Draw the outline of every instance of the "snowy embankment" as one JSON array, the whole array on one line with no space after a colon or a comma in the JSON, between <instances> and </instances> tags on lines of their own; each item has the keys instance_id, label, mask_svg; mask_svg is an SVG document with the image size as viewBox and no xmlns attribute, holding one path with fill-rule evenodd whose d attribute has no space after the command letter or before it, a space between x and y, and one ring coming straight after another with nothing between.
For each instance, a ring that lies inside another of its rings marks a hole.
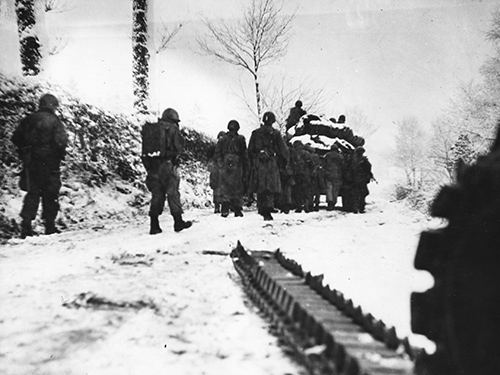
<instances>
[{"instance_id":1,"label":"snowy embankment","mask_svg":"<svg viewBox=\"0 0 500 375\"><path fill-rule=\"evenodd\" d=\"M141 140L140 129L145 120L110 112L84 102L64 89L35 78L8 77L0 72L0 168L0 241L16 236L19 232L18 224L23 195L18 188L18 177L21 167L15 148L11 141L13 131L24 117L37 109L39 96L48 92L53 93L60 101L59 116L65 126L69 140L66 158L62 165L61 214L58 221L58 227L76 229L102 226L111 221L133 220L147 211L148 193L144 184L145 172L140 159ZM182 126L181 130L186 142L186 152L182 157L181 172L186 178L182 181L180 189L183 196L184 207L204 208L210 205L211 193L208 183L207 150L213 146L214 140L197 131Z\"/></svg>"},{"instance_id":2,"label":"snowy embankment","mask_svg":"<svg viewBox=\"0 0 500 375\"><path fill-rule=\"evenodd\" d=\"M296 374L301 371L283 353L274 337L269 334L265 323L247 302L229 257L203 254L203 250L215 250L229 253L239 239L247 249L266 250L282 249L287 256L297 260L314 273L324 273L326 281L378 318L395 325L400 335L409 334L409 296L412 291L425 289L433 284L430 275L413 270L412 264L420 230L435 224L418 213L411 213L401 201L392 203L376 198L370 201L365 215L321 211L309 214L276 214L274 222L263 222L254 210L245 211L245 218L223 218L203 210L189 210L185 217L195 219L194 227L180 233L173 233L171 217L162 216L163 234L148 236L148 224L144 221L19 240L11 240L0 251L0 297L3 307L0 312L0 373L6 374L48 373L55 374L117 374L130 373L155 374L166 371L181 374L213 374L230 373L253 374ZM423 342L412 336L412 343Z\"/></svg>"}]
</instances>

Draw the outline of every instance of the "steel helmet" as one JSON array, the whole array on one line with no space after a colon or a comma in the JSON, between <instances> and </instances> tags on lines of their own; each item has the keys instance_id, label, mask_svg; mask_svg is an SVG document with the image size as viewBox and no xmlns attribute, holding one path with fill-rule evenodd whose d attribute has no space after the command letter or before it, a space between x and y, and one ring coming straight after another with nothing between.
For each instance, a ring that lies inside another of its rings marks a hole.
<instances>
[{"instance_id":1,"label":"steel helmet","mask_svg":"<svg viewBox=\"0 0 500 375\"><path fill-rule=\"evenodd\" d=\"M301 100L297 100L295 104L295 107L301 108L303 104Z\"/></svg>"},{"instance_id":2,"label":"steel helmet","mask_svg":"<svg viewBox=\"0 0 500 375\"><path fill-rule=\"evenodd\" d=\"M264 124L272 124L277 121L276 120L275 114L273 112L267 111L269 112L265 112L263 116L263 120Z\"/></svg>"},{"instance_id":3,"label":"steel helmet","mask_svg":"<svg viewBox=\"0 0 500 375\"><path fill-rule=\"evenodd\" d=\"M355 152L360 155L364 154L365 150L363 147L359 146L355 148Z\"/></svg>"},{"instance_id":4,"label":"steel helmet","mask_svg":"<svg viewBox=\"0 0 500 375\"><path fill-rule=\"evenodd\" d=\"M162 114L162 119L165 120L169 120L176 123L180 122L179 114L178 113L175 109L169 108L167 108Z\"/></svg>"},{"instance_id":5,"label":"steel helmet","mask_svg":"<svg viewBox=\"0 0 500 375\"><path fill-rule=\"evenodd\" d=\"M240 125L239 125L238 121L234 120L230 120L227 126L228 130L232 130L237 131L240 129Z\"/></svg>"},{"instance_id":6,"label":"steel helmet","mask_svg":"<svg viewBox=\"0 0 500 375\"><path fill-rule=\"evenodd\" d=\"M59 104L57 99L54 95L50 94L45 94L40 97L39 102L39 108L44 108L54 110L59 106Z\"/></svg>"}]
</instances>

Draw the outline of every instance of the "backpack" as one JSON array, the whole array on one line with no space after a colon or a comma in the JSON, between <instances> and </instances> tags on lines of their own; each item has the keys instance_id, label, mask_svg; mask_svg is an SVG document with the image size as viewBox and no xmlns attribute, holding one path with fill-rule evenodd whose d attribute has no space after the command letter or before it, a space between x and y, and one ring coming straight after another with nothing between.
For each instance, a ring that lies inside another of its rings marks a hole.
<instances>
[{"instance_id":1,"label":"backpack","mask_svg":"<svg viewBox=\"0 0 500 375\"><path fill-rule=\"evenodd\" d=\"M142 158L158 158L166 156L166 133L164 128L157 123L152 123L146 122L143 126L141 130L142 144L142 150L141 154Z\"/></svg>"}]
</instances>

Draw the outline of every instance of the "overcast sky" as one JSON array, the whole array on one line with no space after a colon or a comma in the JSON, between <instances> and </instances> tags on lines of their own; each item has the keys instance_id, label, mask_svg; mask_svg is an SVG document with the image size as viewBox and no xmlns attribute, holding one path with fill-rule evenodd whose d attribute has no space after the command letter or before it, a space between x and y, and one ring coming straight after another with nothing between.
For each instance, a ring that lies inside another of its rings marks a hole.
<instances>
[{"instance_id":1,"label":"overcast sky","mask_svg":"<svg viewBox=\"0 0 500 375\"><path fill-rule=\"evenodd\" d=\"M492 12L498 7L498 1L478 0L340 0L285 0L284 12L297 12L287 56L263 69L263 81L285 77L288 82L307 82L313 89L324 88L327 99L324 113L335 116L353 106L359 107L374 121L382 126L382 134L390 134L394 122L405 116L416 115L425 125L431 122L447 104L459 85L478 78L479 66L493 50L483 36L489 26ZM248 0L158 0L153 2L155 20L184 25L170 49L153 59L151 75L154 106L158 111L168 106L176 107L186 123L214 136L232 117L241 120L243 133L247 134L259 124L251 121L240 97L243 89L251 98L253 85L244 71L198 53L194 40L203 30L201 18L237 18ZM44 77L65 85L87 100L117 111L130 111L132 101L130 32L131 28L131 0L66 0L69 9L65 12L48 14L44 20L42 33L67 39L69 44L60 54L46 59ZM3 11L0 40L4 52L0 57L0 68L7 73L20 72L16 30L12 13L4 10L15 0L0 0Z\"/></svg>"}]
</instances>

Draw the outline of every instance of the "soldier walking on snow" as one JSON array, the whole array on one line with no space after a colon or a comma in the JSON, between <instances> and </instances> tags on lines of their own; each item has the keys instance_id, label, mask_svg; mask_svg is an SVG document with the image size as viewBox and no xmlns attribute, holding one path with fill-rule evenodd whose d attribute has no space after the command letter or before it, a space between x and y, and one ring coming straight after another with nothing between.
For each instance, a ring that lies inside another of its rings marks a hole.
<instances>
[{"instance_id":1,"label":"soldier walking on snow","mask_svg":"<svg viewBox=\"0 0 500 375\"><path fill-rule=\"evenodd\" d=\"M288 151L279 131L273 129L272 124L277 120L273 112L266 112L263 116L263 124L257 129L253 131L249 143L248 152L252 167L250 176L249 189L249 194L257 193L257 205L259 214L263 216L264 220L273 220L271 213L274 207L274 199L275 195L281 193L281 183L280 178L279 163L288 160Z\"/></svg>"},{"instance_id":2,"label":"soldier walking on snow","mask_svg":"<svg viewBox=\"0 0 500 375\"><path fill-rule=\"evenodd\" d=\"M353 213L364 213L366 204L365 199L369 192L367 185L373 178L373 175L371 169L371 164L366 156L364 156L365 149L362 147L356 147L352 159L353 187Z\"/></svg>"},{"instance_id":3,"label":"soldier walking on snow","mask_svg":"<svg viewBox=\"0 0 500 375\"><path fill-rule=\"evenodd\" d=\"M245 137L237 133L240 127L236 120L231 120L228 124L228 131L225 136L220 139L217 144L215 153L217 162L220 172L220 192L222 204L221 216L228 217L230 207L234 212L236 217L242 217L242 200L245 189L247 171L248 167L246 142Z\"/></svg>"},{"instance_id":4,"label":"soldier walking on snow","mask_svg":"<svg viewBox=\"0 0 500 375\"><path fill-rule=\"evenodd\" d=\"M214 213L221 213L222 200L220 190L220 170L215 153L216 146L214 145L210 150L209 161L208 165L209 175L209 185L213 192ZM217 139L218 141L226 135L226 132L220 131L218 134Z\"/></svg>"},{"instance_id":5,"label":"soldier walking on snow","mask_svg":"<svg viewBox=\"0 0 500 375\"><path fill-rule=\"evenodd\" d=\"M308 213L312 211L312 188L311 184L312 174L312 161L309 153L301 142L297 140L293 144L293 149L291 161L293 173L294 173L295 184L293 188L293 196L296 206L295 212L299 213L303 210Z\"/></svg>"},{"instance_id":6,"label":"soldier walking on snow","mask_svg":"<svg viewBox=\"0 0 500 375\"><path fill-rule=\"evenodd\" d=\"M179 128L180 119L178 113L173 108L168 108L163 112L162 116L157 123L146 123L143 127L141 132L142 136L142 160L147 172L146 185L152 194L149 214L150 218L150 234L162 233L159 223L159 216L163 211L166 198L174 221L174 230L178 232L191 226L192 222L183 220L182 217L183 210L181 205L179 189L180 178L178 173L179 157L183 150L184 144L184 140Z\"/></svg>"},{"instance_id":7,"label":"soldier walking on snow","mask_svg":"<svg viewBox=\"0 0 500 375\"><path fill-rule=\"evenodd\" d=\"M17 148L18 153L23 163L23 170L20 185L21 189L27 192L20 215L22 219L21 226L21 238L34 235L31 222L36 216L40 200L42 201L42 216L45 227L45 234L51 234L60 232L55 225L55 221L59 208L58 197L61 186L60 171L60 165L65 156L68 139L63 125L55 113L58 106L58 101L56 97L50 94L44 94L39 101L39 109L22 120L14 132L11 140Z\"/></svg>"}]
</instances>

